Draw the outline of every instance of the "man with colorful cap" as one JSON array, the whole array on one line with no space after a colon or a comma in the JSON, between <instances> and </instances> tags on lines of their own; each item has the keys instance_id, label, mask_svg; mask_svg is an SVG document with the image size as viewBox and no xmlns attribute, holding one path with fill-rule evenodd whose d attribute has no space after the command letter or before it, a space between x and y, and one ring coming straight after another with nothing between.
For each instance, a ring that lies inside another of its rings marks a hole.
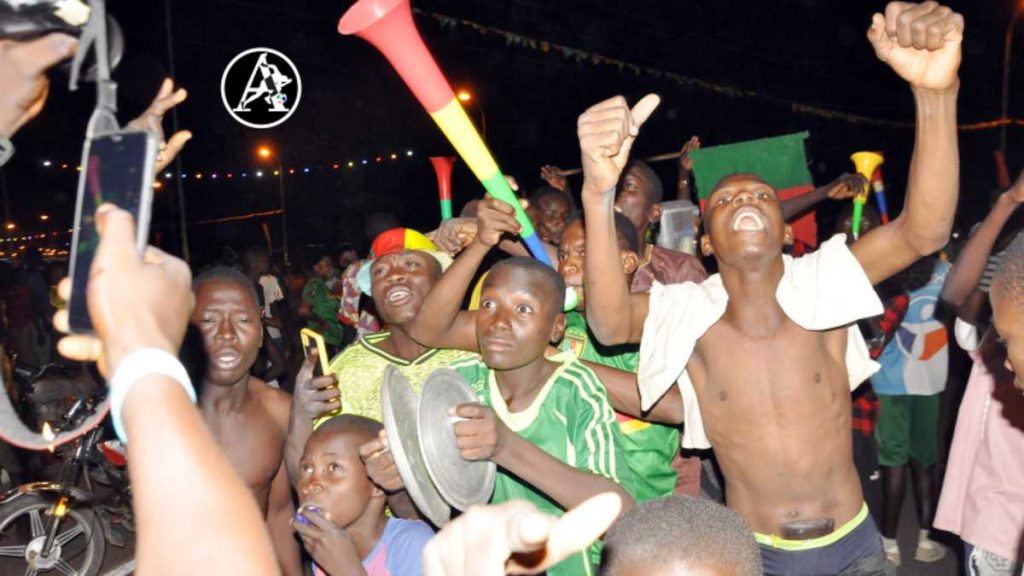
<instances>
[{"instance_id":1,"label":"man with colorful cap","mask_svg":"<svg viewBox=\"0 0 1024 576\"><path fill-rule=\"evenodd\" d=\"M417 315L425 297L453 260L420 232L406 228L395 228L379 234L372 244L370 256L359 269L358 282L361 291L371 296L384 330L362 336L331 360L327 376L313 378L311 369L305 368L298 373L285 460L290 473L295 472L305 443L316 426L338 414L354 414L382 421L381 390L385 368L392 365L408 379L417 393L423 381L432 372L470 354L462 351L425 348L409 338L407 327ZM396 515L407 516L411 513L407 499L388 499ZM340 407L331 408L340 397Z\"/></svg>"},{"instance_id":2,"label":"man with colorful cap","mask_svg":"<svg viewBox=\"0 0 1024 576\"><path fill-rule=\"evenodd\" d=\"M452 260L420 232L406 228L394 228L379 235L373 242L369 259L360 269L358 279L360 290L372 297L377 314L383 325L383 331L363 336L331 361L329 372L337 377L342 405L337 413L351 413L381 421L380 389L385 366L395 366L412 382L415 390L430 372L464 356L464 352L428 349L413 341L406 332L406 327L416 316L425 297ZM332 414L326 414L316 420L316 426Z\"/></svg>"}]
</instances>

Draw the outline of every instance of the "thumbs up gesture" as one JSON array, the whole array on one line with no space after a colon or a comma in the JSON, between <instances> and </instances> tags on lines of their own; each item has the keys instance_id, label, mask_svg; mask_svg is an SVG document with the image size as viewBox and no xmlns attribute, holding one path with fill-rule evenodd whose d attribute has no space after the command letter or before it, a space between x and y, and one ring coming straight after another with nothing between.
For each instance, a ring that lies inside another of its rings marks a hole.
<instances>
[{"instance_id":1,"label":"thumbs up gesture","mask_svg":"<svg viewBox=\"0 0 1024 576\"><path fill-rule=\"evenodd\" d=\"M590 107L578 118L578 135L581 148L584 177L583 198L603 195L614 188L629 158L630 151L642 125L659 105L660 99L656 94L648 94L631 109L623 96L616 96Z\"/></svg>"},{"instance_id":2,"label":"thumbs up gesture","mask_svg":"<svg viewBox=\"0 0 1024 576\"><path fill-rule=\"evenodd\" d=\"M879 59L886 63L913 87L934 90L944 90L958 87L957 73L961 59L961 46L964 28L963 16L948 7L931 1L918 4L903 2L890 2L886 7L884 15L879 13L874 14L868 37Z\"/></svg>"}]
</instances>

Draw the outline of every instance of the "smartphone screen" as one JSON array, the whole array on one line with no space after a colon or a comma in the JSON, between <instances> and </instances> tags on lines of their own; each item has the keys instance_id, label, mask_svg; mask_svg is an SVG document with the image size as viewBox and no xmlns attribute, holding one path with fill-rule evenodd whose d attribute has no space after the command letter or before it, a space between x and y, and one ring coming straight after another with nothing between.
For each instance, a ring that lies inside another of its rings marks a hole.
<instances>
[{"instance_id":1,"label":"smartphone screen","mask_svg":"<svg viewBox=\"0 0 1024 576\"><path fill-rule=\"evenodd\" d=\"M325 342L322 335L308 328L303 328L300 332L300 336L304 354L308 360L312 348L315 348L318 359L319 370L314 365L314 375L318 376L326 374L329 368L329 361L327 355Z\"/></svg>"},{"instance_id":2,"label":"smartphone screen","mask_svg":"<svg viewBox=\"0 0 1024 576\"><path fill-rule=\"evenodd\" d=\"M92 263L99 241L95 220L96 209L102 204L109 202L133 214L140 253L144 248L148 234L156 144L154 135L147 132L123 132L87 140L83 163L83 172L79 182L70 266L70 275L72 279L72 292L68 305L70 330L74 333L90 333L94 331L89 317L86 286Z\"/></svg>"}]
</instances>

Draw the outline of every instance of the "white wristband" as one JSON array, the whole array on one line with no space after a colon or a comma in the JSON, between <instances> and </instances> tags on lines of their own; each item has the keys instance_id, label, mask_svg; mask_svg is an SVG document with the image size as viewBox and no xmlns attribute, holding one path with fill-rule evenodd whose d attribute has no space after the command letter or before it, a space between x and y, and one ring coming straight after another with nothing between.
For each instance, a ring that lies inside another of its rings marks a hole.
<instances>
[{"instance_id":1,"label":"white wristband","mask_svg":"<svg viewBox=\"0 0 1024 576\"><path fill-rule=\"evenodd\" d=\"M166 376L178 382L186 392L192 401L196 403L196 395L187 372L177 357L163 350L152 348L143 348L133 352L121 362L110 381L111 414L116 434L121 441L127 444L127 439L122 421L121 414L126 396L133 386L145 377L158 374Z\"/></svg>"},{"instance_id":2,"label":"white wristband","mask_svg":"<svg viewBox=\"0 0 1024 576\"><path fill-rule=\"evenodd\" d=\"M14 154L15 148L9 139L8 139L0 135L0 166L4 166Z\"/></svg>"}]
</instances>

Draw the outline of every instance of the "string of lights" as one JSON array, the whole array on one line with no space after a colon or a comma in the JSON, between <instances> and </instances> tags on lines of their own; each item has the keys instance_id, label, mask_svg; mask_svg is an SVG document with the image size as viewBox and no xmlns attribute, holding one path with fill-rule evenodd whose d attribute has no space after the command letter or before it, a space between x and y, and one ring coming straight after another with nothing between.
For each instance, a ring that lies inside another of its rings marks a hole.
<instances>
[{"instance_id":1,"label":"string of lights","mask_svg":"<svg viewBox=\"0 0 1024 576\"><path fill-rule=\"evenodd\" d=\"M70 235L73 230L69 229L65 231L46 233L30 234L0 238L0 243L4 243L25 242L45 239L49 238L54 239L69 235Z\"/></svg>"},{"instance_id":2,"label":"string of lights","mask_svg":"<svg viewBox=\"0 0 1024 576\"><path fill-rule=\"evenodd\" d=\"M397 152L349 160L327 164L291 166L284 168L255 167L245 168L213 170L185 170L181 172L167 170L158 175L158 179L171 180L177 178L199 180L207 179L211 180L261 178L269 176L279 176L282 169L287 176L300 176L317 172L351 170L366 166L413 158L416 153L411 149L405 149L402 153ZM38 164L44 168L59 170L81 172L81 166L73 163L60 162L49 159L41 159Z\"/></svg>"}]
</instances>

